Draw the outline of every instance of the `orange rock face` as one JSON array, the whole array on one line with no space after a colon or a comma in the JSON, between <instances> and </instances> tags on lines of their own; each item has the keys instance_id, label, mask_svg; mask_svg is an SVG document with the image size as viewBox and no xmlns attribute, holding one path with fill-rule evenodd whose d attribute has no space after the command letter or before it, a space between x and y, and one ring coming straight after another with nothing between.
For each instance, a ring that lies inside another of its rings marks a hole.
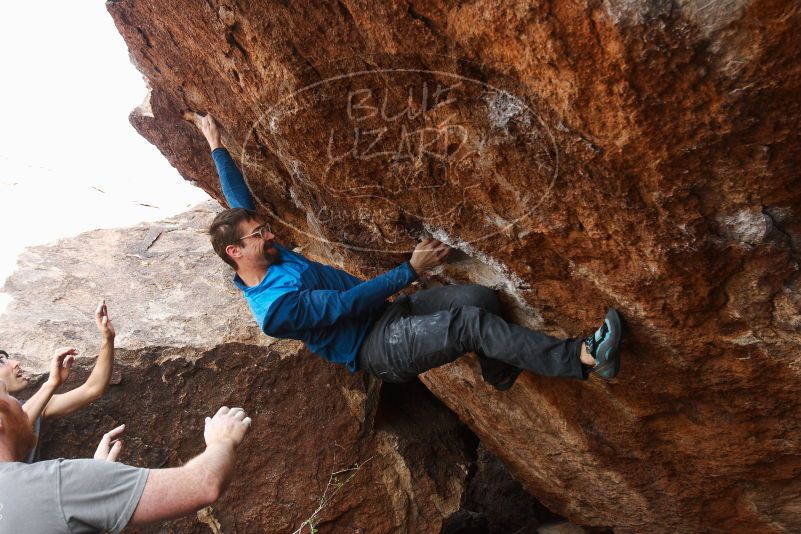
<instances>
[{"instance_id":1,"label":"orange rock face","mask_svg":"<svg viewBox=\"0 0 801 534\"><path fill-rule=\"evenodd\" d=\"M451 407L545 504L580 524L615 527L616 532L772 532L800 530L799 381L801 333L798 250L801 243L800 147L801 13L793 2L729 0L636 3L623 0L503 3L477 0L465 3L340 1L336 3L141 1L109 1L108 8L152 90L148 102L131 115L132 124L186 176L222 201L204 141L180 116L187 110L210 111L230 133L226 140L276 234L312 255L368 277L396 263L421 235L435 235L462 251L439 276L447 280L476 281L503 289L519 320L556 334L582 336L595 327L607 306L617 306L627 319L628 332L623 369L615 384L581 383L525 375L509 393L494 393L482 384L470 358L424 376L425 384Z\"/></svg>"}]
</instances>

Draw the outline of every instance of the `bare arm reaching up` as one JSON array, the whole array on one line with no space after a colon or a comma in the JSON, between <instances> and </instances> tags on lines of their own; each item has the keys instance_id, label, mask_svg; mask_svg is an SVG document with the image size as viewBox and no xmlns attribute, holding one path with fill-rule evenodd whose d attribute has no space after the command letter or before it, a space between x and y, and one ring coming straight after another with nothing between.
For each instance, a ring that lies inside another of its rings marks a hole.
<instances>
[{"instance_id":1,"label":"bare arm reaching up","mask_svg":"<svg viewBox=\"0 0 801 534\"><path fill-rule=\"evenodd\" d=\"M73 348L58 349L51 361L51 365L48 379L32 397L23 404L23 410L27 416L31 424L40 416L55 392L68 378L77 350Z\"/></svg>"},{"instance_id":2,"label":"bare arm reaching up","mask_svg":"<svg viewBox=\"0 0 801 534\"><path fill-rule=\"evenodd\" d=\"M55 394L46 406L43 414L43 418L53 418L65 416L99 399L105 392L110 381L112 373L114 356L114 341L116 333L108 314L108 310L105 301L102 301L95 311L95 319L98 330L101 335L101 344L99 356L91 373L84 384L64 394Z\"/></svg>"},{"instance_id":3,"label":"bare arm reaching up","mask_svg":"<svg viewBox=\"0 0 801 534\"><path fill-rule=\"evenodd\" d=\"M181 467L177 468L151 470L144 490L131 520L131 524L140 524L166 520L182 516L209 505L219 498L227 487L231 477L235 458L235 449L240 444L251 424L251 420L241 408L221 407L213 418L206 418L204 434L206 445L205 451Z\"/></svg>"}]
</instances>

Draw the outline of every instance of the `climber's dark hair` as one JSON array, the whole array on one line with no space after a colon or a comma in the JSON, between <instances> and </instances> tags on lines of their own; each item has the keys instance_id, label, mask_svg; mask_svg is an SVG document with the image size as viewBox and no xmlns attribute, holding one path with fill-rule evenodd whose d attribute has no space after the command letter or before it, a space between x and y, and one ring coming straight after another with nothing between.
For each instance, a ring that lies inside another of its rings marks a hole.
<instances>
[{"instance_id":1,"label":"climber's dark hair","mask_svg":"<svg viewBox=\"0 0 801 534\"><path fill-rule=\"evenodd\" d=\"M208 231L211 238L212 245L216 253L229 265L236 270L237 266L236 263L226 252L226 247L230 245L235 245L239 244L240 238L238 227L239 223L243 221L249 221L258 219L258 214L254 211L242 208L233 208L224 210L217 215L210 226Z\"/></svg>"},{"instance_id":2,"label":"climber's dark hair","mask_svg":"<svg viewBox=\"0 0 801 534\"><path fill-rule=\"evenodd\" d=\"M6 351L2 350L0 350L0 364L4 363L3 362L3 360L7 360L10 359L9 355Z\"/></svg>"}]
</instances>

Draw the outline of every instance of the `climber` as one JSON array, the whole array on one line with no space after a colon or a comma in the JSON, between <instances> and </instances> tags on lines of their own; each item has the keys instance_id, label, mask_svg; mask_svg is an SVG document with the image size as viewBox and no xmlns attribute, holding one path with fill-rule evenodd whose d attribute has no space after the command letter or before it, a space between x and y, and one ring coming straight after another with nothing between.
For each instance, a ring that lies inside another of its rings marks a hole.
<instances>
[{"instance_id":1,"label":"climber","mask_svg":"<svg viewBox=\"0 0 801 534\"><path fill-rule=\"evenodd\" d=\"M212 418L206 418L204 431L205 451L179 468L143 469L113 462L117 450L103 439L93 459L51 460L29 464L21 462L36 439L25 412L14 398L8 395L6 384L0 380L0 531L18 534L112 532L120 532L128 523L136 525L172 519L194 512L216 501L228 485L233 469L236 448L241 442L252 422L242 409L222 407Z\"/></svg>"},{"instance_id":2,"label":"climber","mask_svg":"<svg viewBox=\"0 0 801 534\"><path fill-rule=\"evenodd\" d=\"M59 349L53 358L49 377L35 394L23 404L23 409L32 423L35 434L39 434L42 419L59 418L70 414L88 405L103 395L110 381L113 367L115 330L109 318L106 304L103 300L95 310L95 322L101 336L100 353L88 378L81 386L62 394L54 394L57 388L65 382L78 351L73 348ZM27 386L28 381L18 360L10 358L7 352L0 350L0 380L4 381L10 393L17 393ZM32 449L26 459L29 463L38 459L38 448Z\"/></svg>"},{"instance_id":3,"label":"climber","mask_svg":"<svg viewBox=\"0 0 801 534\"><path fill-rule=\"evenodd\" d=\"M386 299L408 286L424 272L443 263L450 249L437 239L425 239L415 247L410 260L367 282L342 271L310 260L280 245L257 212L243 177L221 142L221 135L214 118L192 113L185 116L199 127L208 142L224 194L231 208L218 213L209 230L214 251L235 270L234 281L245 297L259 326L269 336L303 340L311 351L330 361L344 365L352 372L362 369L387 382L409 381L422 372L448 363L467 352L477 353L485 381L500 390L509 389L523 368L541 375L586 379L591 372L607 380L615 378L620 366L619 346L622 330L618 313L610 308L602 325L586 339L559 339L504 321L499 301L490 289L473 285L453 285L420 291L387 304Z\"/></svg>"}]
</instances>

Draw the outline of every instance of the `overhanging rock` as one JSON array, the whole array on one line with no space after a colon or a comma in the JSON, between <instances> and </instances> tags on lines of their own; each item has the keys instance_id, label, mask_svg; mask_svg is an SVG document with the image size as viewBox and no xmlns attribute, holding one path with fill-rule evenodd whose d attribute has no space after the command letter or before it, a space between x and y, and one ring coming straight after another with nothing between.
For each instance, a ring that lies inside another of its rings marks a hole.
<instances>
[{"instance_id":1,"label":"overhanging rock","mask_svg":"<svg viewBox=\"0 0 801 534\"><path fill-rule=\"evenodd\" d=\"M447 279L489 281L505 291L521 319L555 334L584 335L596 325L608 305L621 309L629 328L622 372L616 384L580 383L525 376L509 394L495 394L479 383L470 359L426 375L427 386L449 404L539 498L577 523L614 526L619 532L799 531L799 395L799 251L801 82L800 12L794 3L768 1L586 2L448 3L411 1L314 3L120 0L107 4L136 64L152 86L148 113L134 113L130 120L186 177L222 200L203 139L180 117L185 110L211 111L231 135L226 142L244 170L261 208L281 237L314 256L368 277L399 261L421 235L436 235L461 249L463 260L441 273Z\"/></svg>"}]
</instances>

